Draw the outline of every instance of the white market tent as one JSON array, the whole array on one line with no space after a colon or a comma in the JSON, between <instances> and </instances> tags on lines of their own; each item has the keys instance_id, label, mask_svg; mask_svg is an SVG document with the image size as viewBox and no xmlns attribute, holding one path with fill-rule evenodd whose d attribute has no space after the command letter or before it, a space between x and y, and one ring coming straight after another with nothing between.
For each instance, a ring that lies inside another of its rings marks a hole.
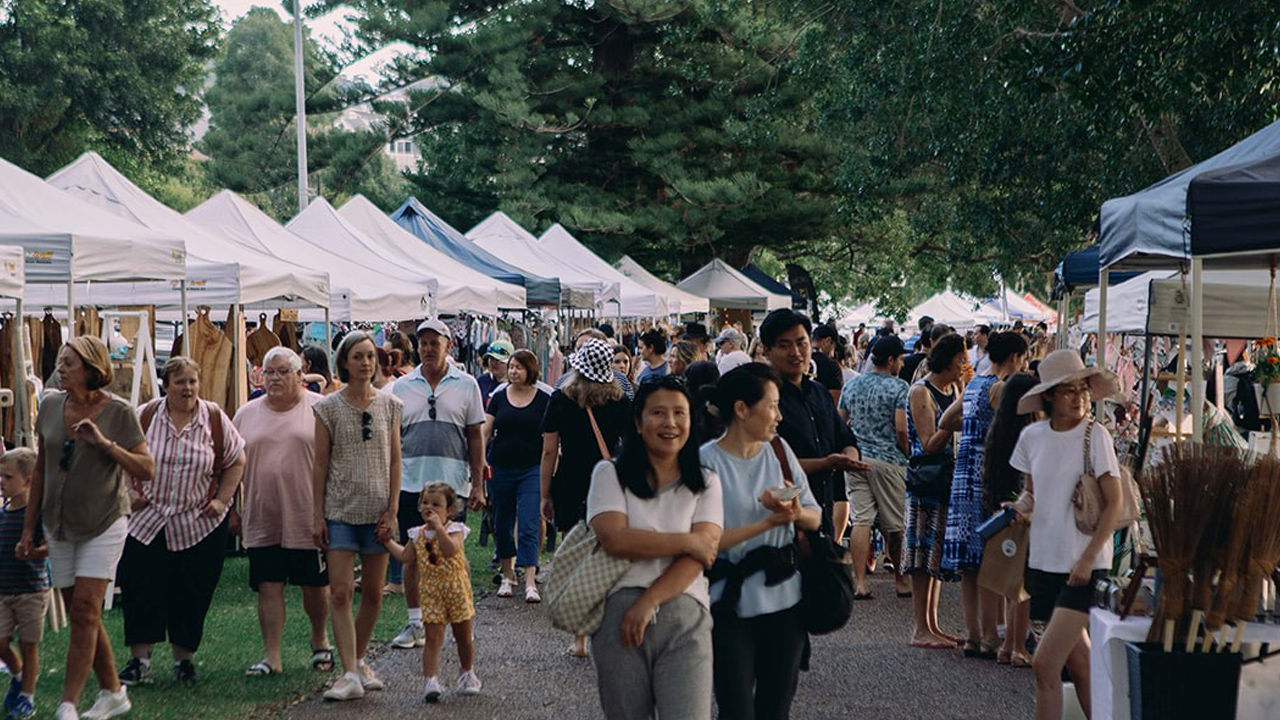
<instances>
[{"instance_id":1,"label":"white market tent","mask_svg":"<svg viewBox=\"0 0 1280 720\"><path fill-rule=\"evenodd\" d=\"M925 316L933 318L935 322L944 324L957 328L969 328L978 324L994 322L997 318L994 314L980 307L976 301L965 298L948 289L931 297L909 310L907 323L909 327L917 326L920 319Z\"/></svg>"},{"instance_id":2,"label":"white market tent","mask_svg":"<svg viewBox=\"0 0 1280 720\"><path fill-rule=\"evenodd\" d=\"M993 315L1000 321L1005 321L1007 309L1007 320L1041 321L1050 319L1051 313L1047 313L1041 308L1031 303L1018 293L1005 287L1002 292L982 305L981 310L984 314Z\"/></svg>"},{"instance_id":3,"label":"white market tent","mask_svg":"<svg viewBox=\"0 0 1280 720\"><path fill-rule=\"evenodd\" d=\"M846 330L856 329L859 324L864 324L870 326L879 325L890 318L879 312L874 303L867 302L840 314L836 322L837 327Z\"/></svg>"},{"instance_id":4,"label":"white market tent","mask_svg":"<svg viewBox=\"0 0 1280 720\"><path fill-rule=\"evenodd\" d=\"M556 223L537 240L541 246L552 252L565 263L608 282L618 282L621 308L619 313L623 317L638 318L642 317L655 318L670 314L669 304L665 296L632 280L602 259L581 243L560 224Z\"/></svg>"},{"instance_id":5,"label":"white market tent","mask_svg":"<svg viewBox=\"0 0 1280 720\"><path fill-rule=\"evenodd\" d=\"M25 282L32 284L66 284L68 315L74 317L74 289L76 281L119 282L141 280L183 280L186 274L184 241L174 235L155 231L125 220L78 199L0 158L0 244L19 246L25 250Z\"/></svg>"},{"instance_id":6,"label":"white market tent","mask_svg":"<svg viewBox=\"0 0 1280 720\"><path fill-rule=\"evenodd\" d=\"M363 195L357 195L339 209L338 214L366 237L377 244L381 250L380 254L394 262L441 279L437 301L440 312L451 312L453 308L495 316L501 309L522 309L526 307L526 295L524 287L496 280L469 267L425 243L399 225Z\"/></svg>"},{"instance_id":7,"label":"white market tent","mask_svg":"<svg viewBox=\"0 0 1280 720\"><path fill-rule=\"evenodd\" d=\"M284 228L251 203L230 191L224 190L186 214L187 218L204 227L249 248L268 253L286 262L304 268L329 273L335 280L330 289L332 319L365 321L418 319L430 314L431 299L427 288L411 285L366 268L311 244Z\"/></svg>"},{"instance_id":8,"label":"white market tent","mask_svg":"<svg viewBox=\"0 0 1280 720\"><path fill-rule=\"evenodd\" d=\"M1108 333L1145 334L1172 336L1190 332L1191 288L1188 278L1178 272L1165 270L1148 272L1110 287L1105 328ZM1269 270L1212 270L1205 272L1202 297L1206 327L1212 327L1211 336L1217 338L1256 338L1266 335L1268 320L1265 312L1256 312L1257 308L1267 308L1270 283ZM1098 329L1100 290L1095 288L1086 292L1084 317L1079 327L1086 333L1096 333Z\"/></svg>"},{"instance_id":9,"label":"white market tent","mask_svg":"<svg viewBox=\"0 0 1280 720\"><path fill-rule=\"evenodd\" d=\"M546 277L559 277L562 287L592 294L596 306L620 302L620 283L607 281L567 264L559 257L540 245L535 237L504 213L498 210L466 233L466 237L486 251L525 271Z\"/></svg>"},{"instance_id":10,"label":"white market tent","mask_svg":"<svg viewBox=\"0 0 1280 720\"><path fill-rule=\"evenodd\" d=\"M712 307L718 308L766 311L791 307L791 298L767 291L719 258L714 259L676 285L679 289L708 298Z\"/></svg>"},{"instance_id":11,"label":"white market tent","mask_svg":"<svg viewBox=\"0 0 1280 720\"><path fill-rule=\"evenodd\" d=\"M50 184L118 216L152 229L182 238L188 246L187 290L198 304L223 306L234 304L257 308L296 307L328 307L329 301L329 275L292 266L268 254L247 248L197 225L176 211L148 195L96 153L90 151L49 177ZM156 305L158 310L174 310L179 295L171 282L94 285L76 291L83 302L97 306Z\"/></svg>"},{"instance_id":12,"label":"white market tent","mask_svg":"<svg viewBox=\"0 0 1280 720\"><path fill-rule=\"evenodd\" d=\"M707 298L682 290L675 285L667 282L652 274L632 258L625 254L616 264L617 271L639 284L667 297L668 309L679 314L710 313L710 303Z\"/></svg>"},{"instance_id":13,"label":"white market tent","mask_svg":"<svg viewBox=\"0 0 1280 720\"><path fill-rule=\"evenodd\" d=\"M430 297L429 315L434 316L439 312L438 294L441 283L452 289L457 288L457 282L443 282L436 276L417 271L382 256L377 252L378 244L369 238L340 216L328 201L322 198L316 198L284 227L316 248L344 258L350 263L390 279L395 279L426 291ZM451 308L448 312L458 312L462 308Z\"/></svg>"}]
</instances>

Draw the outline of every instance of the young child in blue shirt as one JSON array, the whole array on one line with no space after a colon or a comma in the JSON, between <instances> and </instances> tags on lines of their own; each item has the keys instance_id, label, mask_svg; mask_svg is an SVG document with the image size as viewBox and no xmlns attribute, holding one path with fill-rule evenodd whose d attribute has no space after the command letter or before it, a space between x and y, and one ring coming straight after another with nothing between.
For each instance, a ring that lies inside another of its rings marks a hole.
<instances>
[{"instance_id":1,"label":"young child in blue shirt","mask_svg":"<svg viewBox=\"0 0 1280 720\"><path fill-rule=\"evenodd\" d=\"M0 513L0 657L11 672L11 682L3 701L3 709L7 718L14 720L25 720L36 713L33 699L39 672L39 644L42 637L45 614L50 600L50 579L47 559L48 547L38 528L35 547L29 558L17 558L14 550L22 535L25 511L37 456L30 448L19 448L0 455L0 490L5 498ZM11 647L17 631L18 653Z\"/></svg>"}]
</instances>

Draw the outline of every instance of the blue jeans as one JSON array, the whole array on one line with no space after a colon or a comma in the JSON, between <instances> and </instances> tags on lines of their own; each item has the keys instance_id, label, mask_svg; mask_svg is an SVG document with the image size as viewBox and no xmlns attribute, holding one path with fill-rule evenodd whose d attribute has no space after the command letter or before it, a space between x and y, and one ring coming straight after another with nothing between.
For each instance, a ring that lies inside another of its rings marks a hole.
<instances>
[{"instance_id":1,"label":"blue jeans","mask_svg":"<svg viewBox=\"0 0 1280 720\"><path fill-rule=\"evenodd\" d=\"M506 468L494 467L489 485L493 510L495 544L499 559L515 557L517 567L530 567L539 565L539 546L541 525L540 504L540 469L537 465L526 468Z\"/></svg>"},{"instance_id":2,"label":"blue jeans","mask_svg":"<svg viewBox=\"0 0 1280 720\"><path fill-rule=\"evenodd\" d=\"M338 551L349 551L364 555L387 554L388 550L376 539L376 524L364 524L356 525L330 519L326 519L329 536L329 550Z\"/></svg>"}]
</instances>

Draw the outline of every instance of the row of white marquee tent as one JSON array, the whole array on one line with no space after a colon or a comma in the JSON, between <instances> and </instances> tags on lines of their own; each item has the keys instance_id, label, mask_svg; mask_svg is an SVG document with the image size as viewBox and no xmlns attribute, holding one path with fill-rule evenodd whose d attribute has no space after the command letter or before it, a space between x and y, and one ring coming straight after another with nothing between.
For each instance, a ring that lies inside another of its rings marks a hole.
<instances>
[{"instance_id":1,"label":"row of white marquee tent","mask_svg":"<svg viewBox=\"0 0 1280 720\"><path fill-rule=\"evenodd\" d=\"M413 200L406 204L426 214L447 243L466 244L454 254L390 217L361 195L336 208L319 198L283 227L236 193L225 190L183 215L147 194L92 151L43 180L0 158L0 259L8 274L0 279L0 295L23 296L28 307L78 307L154 306L159 319L185 318L191 305L240 306L247 309L297 308L302 320L401 320L465 312L490 316L531 306L535 281L542 308L567 303L596 310L599 317L654 318L709 312L713 307L764 311L789 306L790 298L767 290L717 259L675 286L655 276L627 256L611 266L557 223L538 238L498 211L463 236ZM487 253L489 264L468 262ZM488 272L495 263L512 272ZM546 303L548 283L554 290Z\"/></svg>"},{"instance_id":2,"label":"row of white marquee tent","mask_svg":"<svg viewBox=\"0 0 1280 720\"><path fill-rule=\"evenodd\" d=\"M991 298L983 300L957 293L950 289L937 293L908 310L903 327L909 330L916 328L920 318L929 317L936 322L959 328L969 328L979 325L1006 325L1017 320L1033 324L1040 321L1056 323L1056 314L1050 309L1008 288L1004 288L1000 293ZM843 329L851 329L860 324L876 326L891 318L878 310L874 303L865 303L840 314L836 324Z\"/></svg>"}]
</instances>

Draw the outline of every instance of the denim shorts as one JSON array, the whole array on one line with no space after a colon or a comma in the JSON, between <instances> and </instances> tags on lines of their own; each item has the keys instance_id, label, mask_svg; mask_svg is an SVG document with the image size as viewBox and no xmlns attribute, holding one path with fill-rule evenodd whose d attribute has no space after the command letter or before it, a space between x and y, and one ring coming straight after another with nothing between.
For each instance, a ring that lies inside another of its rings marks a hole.
<instances>
[{"instance_id":1,"label":"denim shorts","mask_svg":"<svg viewBox=\"0 0 1280 720\"><path fill-rule=\"evenodd\" d=\"M376 539L376 524L361 524L357 525L326 519L329 538L329 550L348 551L364 555L385 554L389 551Z\"/></svg>"}]
</instances>

